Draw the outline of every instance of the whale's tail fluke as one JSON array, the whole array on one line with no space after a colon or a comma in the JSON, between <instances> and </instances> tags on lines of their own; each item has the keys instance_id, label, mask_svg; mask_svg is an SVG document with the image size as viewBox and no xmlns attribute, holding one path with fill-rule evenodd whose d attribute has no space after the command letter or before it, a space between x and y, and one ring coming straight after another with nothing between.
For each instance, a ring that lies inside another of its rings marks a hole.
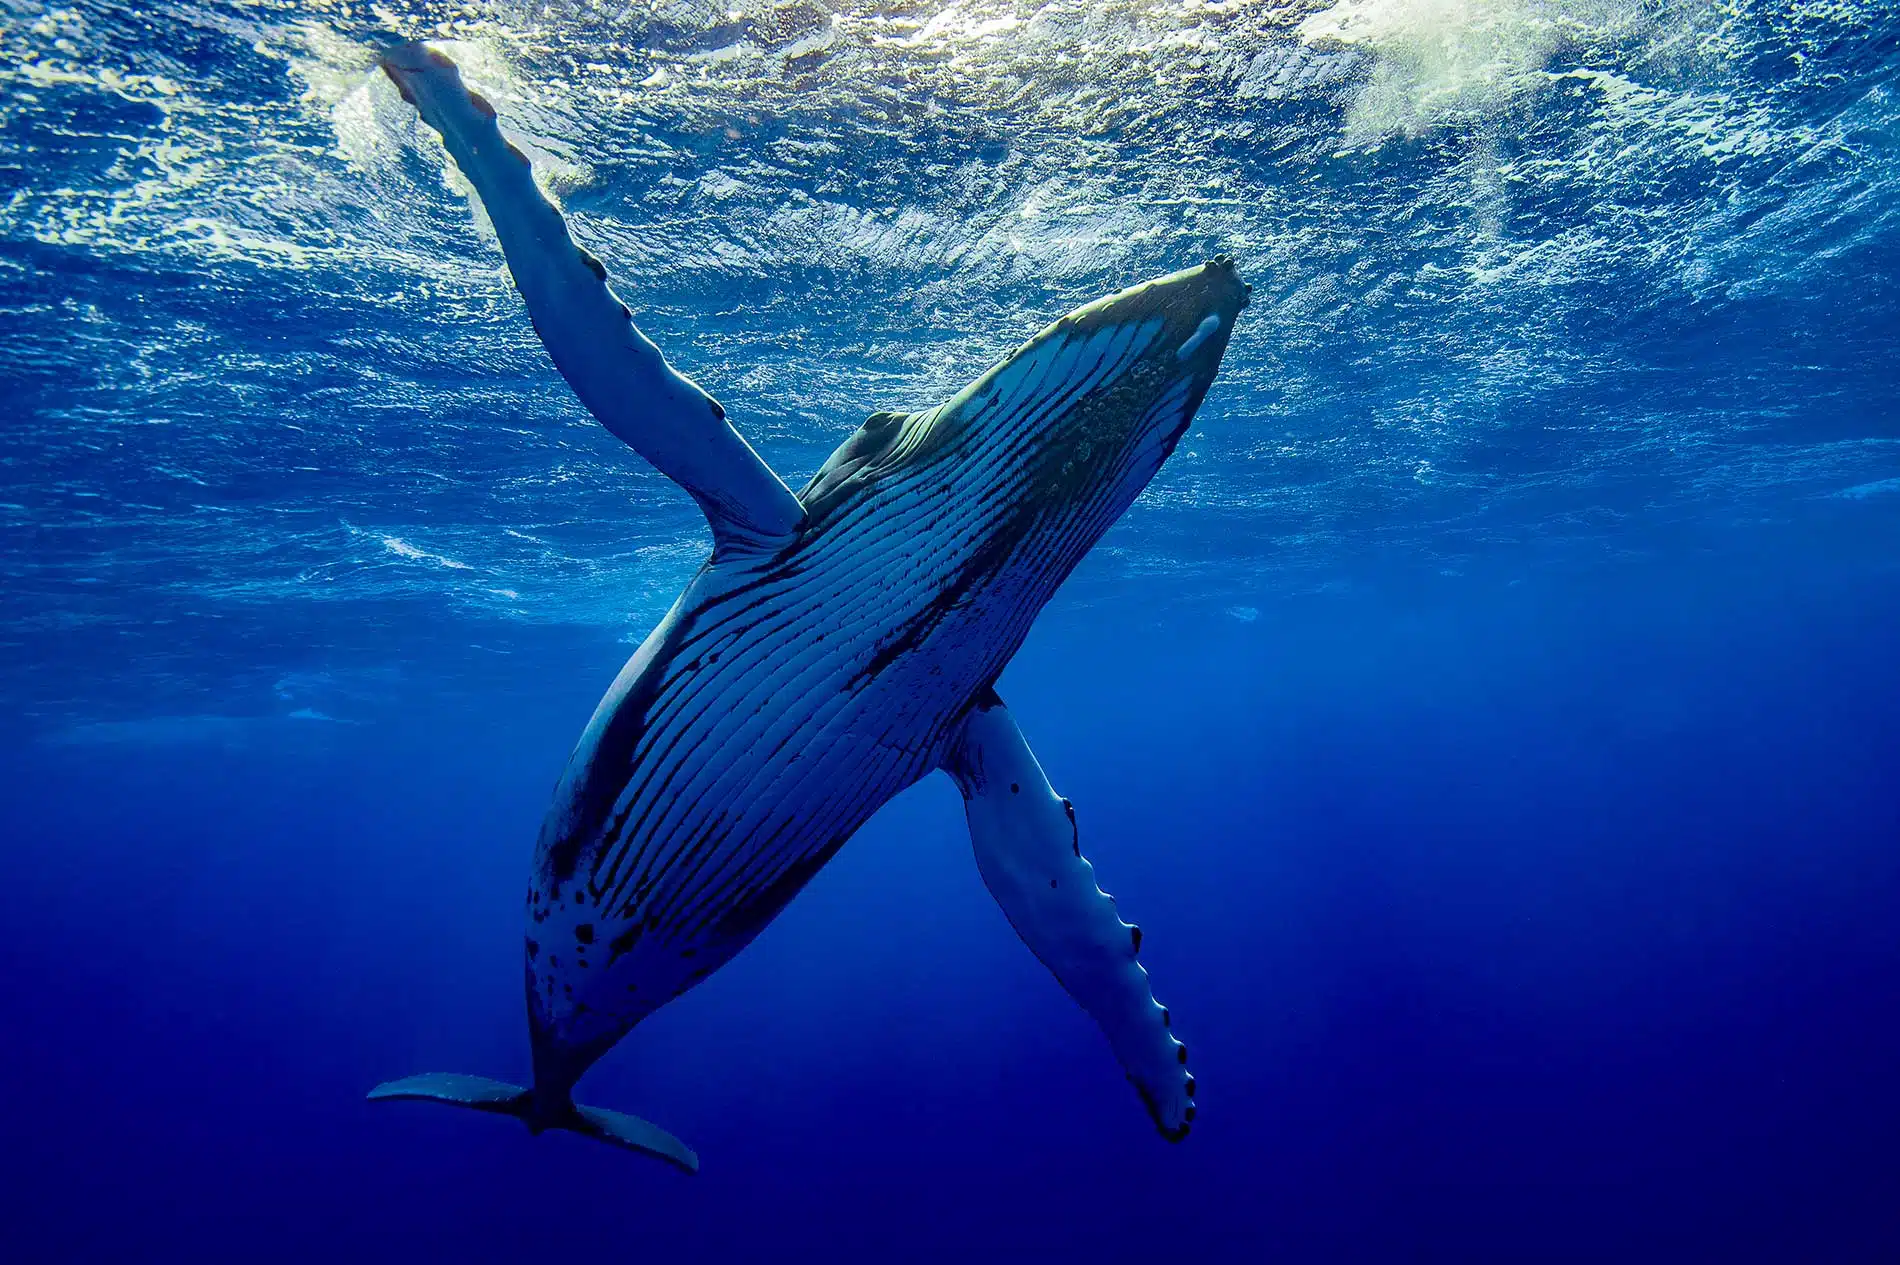
<instances>
[{"instance_id":1,"label":"whale's tail fluke","mask_svg":"<svg viewBox=\"0 0 1900 1265\"><path fill-rule=\"evenodd\" d=\"M367 1094L370 1100L418 1100L435 1102L519 1118L537 1133L547 1128L558 1128L667 1161L687 1171L696 1173L700 1167L696 1154L677 1139L647 1121L620 1112L570 1103L551 1120L535 1116L532 1091L523 1087L476 1076L447 1073L431 1073L407 1077L378 1085Z\"/></svg>"}]
</instances>

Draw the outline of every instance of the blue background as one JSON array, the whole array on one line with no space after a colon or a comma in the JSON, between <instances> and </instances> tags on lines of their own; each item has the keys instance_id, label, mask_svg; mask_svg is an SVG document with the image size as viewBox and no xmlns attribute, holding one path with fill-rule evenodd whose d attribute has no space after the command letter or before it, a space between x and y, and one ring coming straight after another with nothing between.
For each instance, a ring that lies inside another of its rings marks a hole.
<instances>
[{"instance_id":1,"label":"blue background","mask_svg":"<svg viewBox=\"0 0 1900 1265\"><path fill-rule=\"evenodd\" d=\"M516 930L522 863L549 782L598 681L573 644L489 687L479 709L423 708L360 733L296 732L252 748L145 752L135 762L82 747L35 749L8 771L3 828L29 852L10 865L7 970L11 1226L51 1259L450 1256L491 1261L639 1251L732 1260L767 1252L869 1259L1695 1260L1886 1260L1896 1248L1900 942L1893 625L1900 592L1777 572L1766 558L1737 573L1660 569L1475 603L1291 603L1250 623L1189 628L1142 619L1136 603L1043 626L1004 682L1125 912L1147 928L1144 956L1196 1059L1202 1115L1179 1148L1157 1141L1097 1035L1017 942L973 874L953 789L934 778L890 805L742 959L644 1026L588 1079L584 1097L660 1119L703 1153L699 1178L486 1117L359 1101L376 1079L432 1067L523 1077Z\"/></svg>"}]
</instances>

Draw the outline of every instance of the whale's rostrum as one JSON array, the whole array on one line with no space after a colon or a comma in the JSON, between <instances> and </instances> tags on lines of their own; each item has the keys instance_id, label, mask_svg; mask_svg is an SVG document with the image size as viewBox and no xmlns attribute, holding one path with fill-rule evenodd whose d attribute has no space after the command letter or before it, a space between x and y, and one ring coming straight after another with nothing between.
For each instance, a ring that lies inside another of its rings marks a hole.
<instances>
[{"instance_id":1,"label":"whale's rostrum","mask_svg":"<svg viewBox=\"0 0 1900 1265\"><path fill-rule=\"evenodd\" d=\"M713 528L714 553L616 678L573 750L542 828L529 883L525 959L534 1084L526 1089L470 1076L426 1075L380 1085L371 1098L425 1098L517 1116L536 1131L562 1127L697 1168L692 1152L650 1123L572 1102L574 1082L640 1020L717 969L754 938L880 805L923 776L943 768L961 789L980 872L1016 931L1100 1026L1163 1135L1178 1141L1193 1118L1194 1079L1137 959L1142 933L1120 919L1082 854L1074 809L1054 791L993 686L1045 602L1170 455L1212 383L1249 290L1225 257L1109 295L1060 318L944 403L917 412L873 414L795 496L739 435L710 396L668 364L608 285L605 268L577 244L482 100L440 51L409 43L386 52L381 66L442 140L487 210L536 331L576 395L607 427L696 498Z\"/></svg>"}]
</instances>

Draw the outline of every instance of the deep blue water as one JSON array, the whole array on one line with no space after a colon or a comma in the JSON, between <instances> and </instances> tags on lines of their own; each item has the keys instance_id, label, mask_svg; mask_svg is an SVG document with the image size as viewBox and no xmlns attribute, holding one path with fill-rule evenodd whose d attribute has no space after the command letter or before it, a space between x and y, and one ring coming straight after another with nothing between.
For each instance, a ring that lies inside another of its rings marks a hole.
<instances>
[{"instance_id":1,"label":"deep blue water","mask_svg":"<svg viewBox=\"0 0 1900 1265\"><path fill-rule=\"evenodd\" d=\"M8 1260L475 1260L1886 1262L1900 1259L1900 307L1900 23L1882 6L1366 2L1332 5L846 5L474 6L468 13L314 3L0 8L0 891L1 1252ZM890 803L739 959L643 1025L583 1082L583 1099L650 1117L700 1152L699 1176L496 1118L361 1098L379 1080L435 1068L525 1080L519 912L534 835L556 775L600 693L705 552L692 506L580 413L536 347L487 235L370 63L389 30L454 37L648 327L796 485L870 408L933 401L1075 302L1229 249L1257 289L1190 441L1062 591L1000 684L1142 946L1200 1082L1193 1136L1159 1141L1096 1031L1016 939L974 871L957 794L934 776Z\"/></svg>"}]
</instances>

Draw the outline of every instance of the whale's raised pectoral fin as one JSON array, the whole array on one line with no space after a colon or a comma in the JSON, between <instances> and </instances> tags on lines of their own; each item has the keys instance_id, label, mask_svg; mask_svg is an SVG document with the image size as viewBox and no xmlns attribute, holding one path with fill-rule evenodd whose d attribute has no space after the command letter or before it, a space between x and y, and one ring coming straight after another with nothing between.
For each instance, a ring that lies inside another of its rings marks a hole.
<instances>
[{"instance_id":1,"label":"whale's raised pectoral fin","mask_svg":"<svg viewBox=\"0 0 1900 1265\"><path fill-rule=\"evenodd\" d=\"M1097 1022L1163 1135L1173 1142L1185 1137L1194 1115L1194 1079L1186 1069L1186 1048L1171 1035L1169 1013L1152 997L1147 974L1137 959L1141 932L1119 918L1113 899L1097 886L1091 864L1082 856L1072 806L1054 791L1001 700L991 693L971 712L944 765L962 792L979 871L1014 929L1069 993Z\"/></svg>"},{"instance_id":2,"label":"whale's raised pectoral fin","mask_svg":"<svg viewBox=\"0 0 1900 1265\"><path fill-rule=\"evenodd\" d=\"M421 43L407 43L386 51L380 65L404 97L440 135L453 161L473 186L492 223L533 325L558 369L590 412L650 463L687 490L701 504L720 544L770 543L797 530L805 515L798 499L727 421L723 408L690 379L677 371L633 322L628 309L608 286L604 265L572 240L563 216L535 184L528 159L501 134L492 105L464 85L459 70L446 55Z\"/></svg>"}]
</instances>

